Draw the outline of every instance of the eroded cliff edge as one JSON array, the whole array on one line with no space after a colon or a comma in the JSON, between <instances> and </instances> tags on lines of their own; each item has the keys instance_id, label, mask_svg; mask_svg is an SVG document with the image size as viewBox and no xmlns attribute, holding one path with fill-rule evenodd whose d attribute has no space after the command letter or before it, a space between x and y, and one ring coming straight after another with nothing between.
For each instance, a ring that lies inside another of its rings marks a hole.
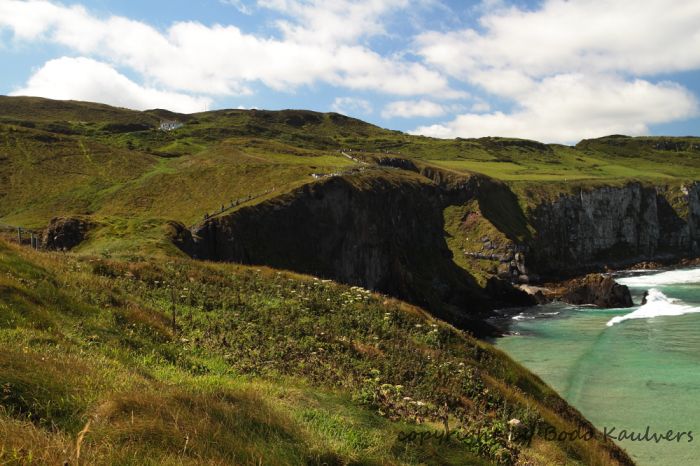
<instances>
[{"instance_id":1,"label":"eroded cliff edge","mask_svg":"<svg viewBox=\"0 0 700 466\"><path fill-rule=\"evenodd\" d=\"M490 300L469 271L457 265L446 241L443 214L445 204L466 202L479 192L480 178L463 179L458 182L437 182L416 172L385 168L345 177L333 177L303 186L289 193L251 207L244 207L230 214L208 220L194 231L191 237L180 230L178 244L190 255L203 259L263 265L306 273L383 292L423 306L440 316L463 327L476 328L490 307Z\"/></svg>"},{"instance_id":2,"label":"eroded cliff edge","mask_svg":"<svg viewBox=\"0 0 700 466\"><path fill-rule=\"evenodd\" d=\"M438 316L477 333L489 333L482 321L495 307L533 304L510 283L536 282L541 279L570 275L651 260L673 260L700 255L700 184L696 182L669 186L647 186L637 182L618 186L567 188L567 192L536 194L521 189L517 195L505 184L480 175L465 177L432 167L372 168L346 176L328 177L255 205L244 206L231 213L210 219L190 232L181 225L175 227L176 244L189 255L202 259L264 265L306 273L380 291L425 307Z\"/></svg>"},{"instance_id":3,"label":"eroded cliff edge","mask_svg":"<svg viewBox=\"0 0 700 466\"><path fill-rule=\"evenodd\" d=\"M675 186L645 186L640 183L631 183L618 187L605 186L588 189L581 188L578 193L558 196L555 200L542 202L530 210L528 217L533 229L536 233L530 246L530 265L541 273L552 276L566 272L577 272L606 267L618 267L644 261L659 260L666 261L698 256L700 252L700 183L696 182Z\"/></svg>"}]
</instances>

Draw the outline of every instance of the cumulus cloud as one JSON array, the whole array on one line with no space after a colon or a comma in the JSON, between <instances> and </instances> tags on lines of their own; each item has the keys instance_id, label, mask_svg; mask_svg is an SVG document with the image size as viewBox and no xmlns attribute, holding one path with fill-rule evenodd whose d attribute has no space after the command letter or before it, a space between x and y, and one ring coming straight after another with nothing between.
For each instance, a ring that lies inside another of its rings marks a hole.
<instances>
[{"instance_id":1,"label":"cumulus cloud","mask_svg":"<svg viewBox=\"0 0 700 466\"><path fill-rule=\"evenodd\" d=\"M601 76L592 77L581 74L568 74L547 78L532 92L524 95L517 109L508 114L501 112L461 114L448 123L418 127L413 133L443 138L460 137L504 136L534 139L550 142L570 143L580 139L618 133L641 135L648 133L648 125L686 118L696 115L698 111L698 100L687 90L675 83L665 82L656 84L639 79L629 81Z\"/></svg>"},{"instance_id":2,"label":"cumulus cloud","mask_svg":"<svg viewBox=\"0 0 700 466\"><path fill-rule=\"evenodd\" d=\"M415 42L417 52L426 62L455 79L478 86L489 94L513 103L513 111L481 114L477 111L460 115L450 122L418 128L415 132L441 137L499 135L535 138L558 142L573 142L584 137L594 137L613 133L646 134L652 124L669 122L694 116L699 111L695 95L679 85L669 82L654 83L646 78L681 71L694 70L700 68L700 3L692 1L675 2L672 9L664 0L646 0L642 6L637 0L589 0L578 2L562 0L546 0L538 9L525 11L496 1L481 2L485 12L480 19L480 31L472 28L445 32L427 32L418 36Z\"/></svg>"},{"instance_id":3,"label":"cumulus cloud","mask_svg":"<svg viewBox=\"0 0 700 466\"><path fill-rule=\"evenodd\" d=\"M405 100L392 102L386 105L382 112L382 117L389 119L397 117L403 118L424 117L435 117L444 115L447 110L443 105L427 100L423 99L421 100Z\"/></svg>"},{"instance_id":4,"label":"cumulus cloud","mask_svg":"<svg viewBox=\"0 0 700 466\"><path fill-rule=\"evenodd\" d=\"M367 115L373 113L373 108L369 101L360 98L348 97L336 97L331 107L332 110L338 113L349 115L358 114Z\"/></svg>"},{"instance_id":5,"label":"cumulus cloud","mask_svg":"<svg viewBox=\"0 0 700 466\"><path fill-rule=\"evenodd\" d=\"M546 0L538 10L526 11L512 7L507 9L499 8L481 17L482 33L473 29L445 32L430 32L420 35L416 41L419 52L428 62L460 78L474 71L493 71L516 70L526 78L573 72L618 72L646 75L696 69L700 66L700 2L692 1L679 1L670 6L666 0L645 0L642 5L638 0L589 0L577 2L562 0Z\"/></svg>"},{"instance_id":6,"label":"cumulus cloud","mask_svg":"<svg viewBox=\"0 0 700 466\"><path fill-rule=\"evenodd\" d=\"M211 103L211 99L163 91L138 85L106 64L91 59L62 57L48 62L31 76L26 86L13 92L12 95L30 95L62 100L79 100L105 103L116 106L142 110L157 108L165 108L175 111L186 113L202 111Z\"/></svg>"},{"instance_id":7,"label":"cumulus cloud","mask_svg":"<svg viewBox=\"0 0 700 466\"><path fill-rule=\"evenodd\" d=\"M360 37L382 34L386 34L382 17L388 13L409 6L409 0L257 0L260 6L281 12L293 19L293 21L283 20L278 21L278 25L288 39L301 43L353 43Z\"/></svg>"},{"instance_id":8,"label":"cumulus cloud","mask_svg":"<svg viewBox=\"0 0 700 466\"><path fill-rule=\"evenodd\" d=\"M546 0L525 11L506 0L484 0L464 9L470 15L479 15L478 27L463 28L460 18L448 18L443 24L459 24L459 29L422 32L415 37L395 38L390 28L399 17L405 22L421 8L439 8L440 0L219 0L247 13L265 11L277 18L272 35L248 33L235 26L183 21L161 28L120 16L99 16L80 5L69 6L54 0L0 0L0 30L10 30L15 40L57 44L88 60L49 62L34 75L23 90L48 93L51 72L71 98L115 99L117 95L108 88L119 87L136 103L155 99L154 95L167 95L184 108L201 103L202 99L251 94L255 88L292 93L301 87L322 84L338 87L340 96L333 105L339 111L369 114L372 104L351 94L373 92L393 100L381 111L382 118L419 117L451 120L419 128L417 132L444 137L462 136L511 135L563 142L616 133L646 134L651 126L697 115L697 100L687 89L668 81L672 73L700 69L700 2L680 0L669 7L667 0L645 0L642 5L635 0ZM83 73L98 73L103 83L113 80L114 86L102 85L105 98L74 86L63 78L66 67L81 68ZM370 45L386 41L406 40L389 54ZM468 108L466 99L478 94Z\"/></svg>"},{"instance_id":9,"label":"cumulus cloud","mask_svg":"<svg viewBox=\"0 0 700 466\"><path fill-rule=\"evenodd\" d=\"M481 100L479 100L472 104L472 105L470 109L472 112L479 113L487 112L491 110L491 106L488 102Z\"/></svg>"},{"instance_id":10,"label":"cumulus cloud","mask_svg":"<svg viewBox=\"0 0 700 466\"><path fill-rule=\"evenodd\" d=\"M68 7L45 0L1 0L0 5L0 27L10 28L17 38L25 40L46 40L71 48L84 55L103 60L134 70L150 82L173 90L214 95L233 95L250 93L250 83L260 82L275 90L290 91L300 86L321 82L343 87L401 95L434 94L448 96L460 96L449 85L444 75L421 64L383 56L353 41L362 35L376 33L379 22L370 20L393 5L397 7L407 2L368 0L354 2L335 0L326 2L283 0L266 0L259 3L290 13L292 19L282 25L284 36L281 40L244 33L236 26L206 25L196 22L177 22L162 32L145 23L118 16L100 19L81 7ZM361 26L354 26L344 18L345 13L360 22ZM324 37L328 40L305 40L312 37Z\"/></svg>"}]
</instances>

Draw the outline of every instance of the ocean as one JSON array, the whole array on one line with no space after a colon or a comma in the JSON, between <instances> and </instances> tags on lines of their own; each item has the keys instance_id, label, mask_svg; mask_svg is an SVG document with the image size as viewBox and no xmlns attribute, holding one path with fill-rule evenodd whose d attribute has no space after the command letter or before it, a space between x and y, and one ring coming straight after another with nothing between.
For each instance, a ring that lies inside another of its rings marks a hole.
<instances>
[{"instance_id":1,"label":"ocean","mask_svg":"<svg viewBox=\"0 0 700 466\"><path fill-rule=\"evenodd\" d=\"M516 315L503 316L500 323L507 322L511 335L498 339L494 344L544 380L602 431L606 429L616 439L623 432L667 436L669 430L673 430L672 440L625 439L616 442L627 450L640 466L667 466L700 464L700 268L680 270L632 273L615 277L618 282L629 286L637 306L629 309L601 309L556 303L524 309ZM647 304L640 306L642 296L648 290Z\"/></svg>"}]
</instances>

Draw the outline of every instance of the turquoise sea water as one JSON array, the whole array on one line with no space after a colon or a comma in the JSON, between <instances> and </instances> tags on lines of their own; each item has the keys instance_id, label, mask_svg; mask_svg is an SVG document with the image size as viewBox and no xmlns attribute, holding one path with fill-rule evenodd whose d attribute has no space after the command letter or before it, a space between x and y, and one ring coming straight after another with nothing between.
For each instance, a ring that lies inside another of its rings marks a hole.
<instances>
[{"instance_id":1,"label":"turquoise sea water","mask_svg":"<svg viewBox=\"0 0 700 466\"><path fill-rule=\"evenodd\" d=\"M647 428L664 436L670 429L676 432L692 431L694 439L690 443L687 435L679 442L618 441L641 466L700 465L700 268L621 277L616 280L629 286L637 304L645 290L650 290L647 304L629 309L599 309L553 304L526 309L515 317L507 317L513 335L498 339L496 345L542 378L578 409L601 430L615 428L614 436L622 429L644 433Z\"/></svg>"}]
</instances>

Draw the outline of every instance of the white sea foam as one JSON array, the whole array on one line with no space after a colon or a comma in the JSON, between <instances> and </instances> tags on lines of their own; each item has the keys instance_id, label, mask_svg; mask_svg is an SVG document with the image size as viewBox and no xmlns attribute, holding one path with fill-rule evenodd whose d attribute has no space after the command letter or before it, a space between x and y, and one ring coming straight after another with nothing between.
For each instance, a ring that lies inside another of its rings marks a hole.
<instances>
[{"instance_id":1,"label":"white sea foam","mask_svg":"<svg viewBox=\"0 0 700 466\"><path fill-rule=\"evenodd\" d=\"M700 268L686 269L668 271L644 275L620 278L615 279L618 283L632 287L647 287L671 285L700 283Z\"/></svg>"},{"instance_id":2,"label":"white sea foam","mask_svg":"<svg viewBox=\"0 0 700 466\"><path fill-rule=\"evenodd\" d=\"M635 319L643 319L662 316L677 316L690 313L700 312L700 307L691 306L684 304L679 300L667 297L663 292L653 288L648 291L647 303L631 313L613 318L606 323L609 327L626 320Z\"/></svg>"},{"instance_id":3,"label":"white sea foam","mask_svg":"<svg viewBox=\"0 0 700 466\"><path fill-rule=\"evenodd\" d=\"M521 313L517 315L513 317L512 316L512 320L520 321L525 320L530 320L535 319L535 316L529 314L523 313Z\"/></svg>"}]
</instances>

